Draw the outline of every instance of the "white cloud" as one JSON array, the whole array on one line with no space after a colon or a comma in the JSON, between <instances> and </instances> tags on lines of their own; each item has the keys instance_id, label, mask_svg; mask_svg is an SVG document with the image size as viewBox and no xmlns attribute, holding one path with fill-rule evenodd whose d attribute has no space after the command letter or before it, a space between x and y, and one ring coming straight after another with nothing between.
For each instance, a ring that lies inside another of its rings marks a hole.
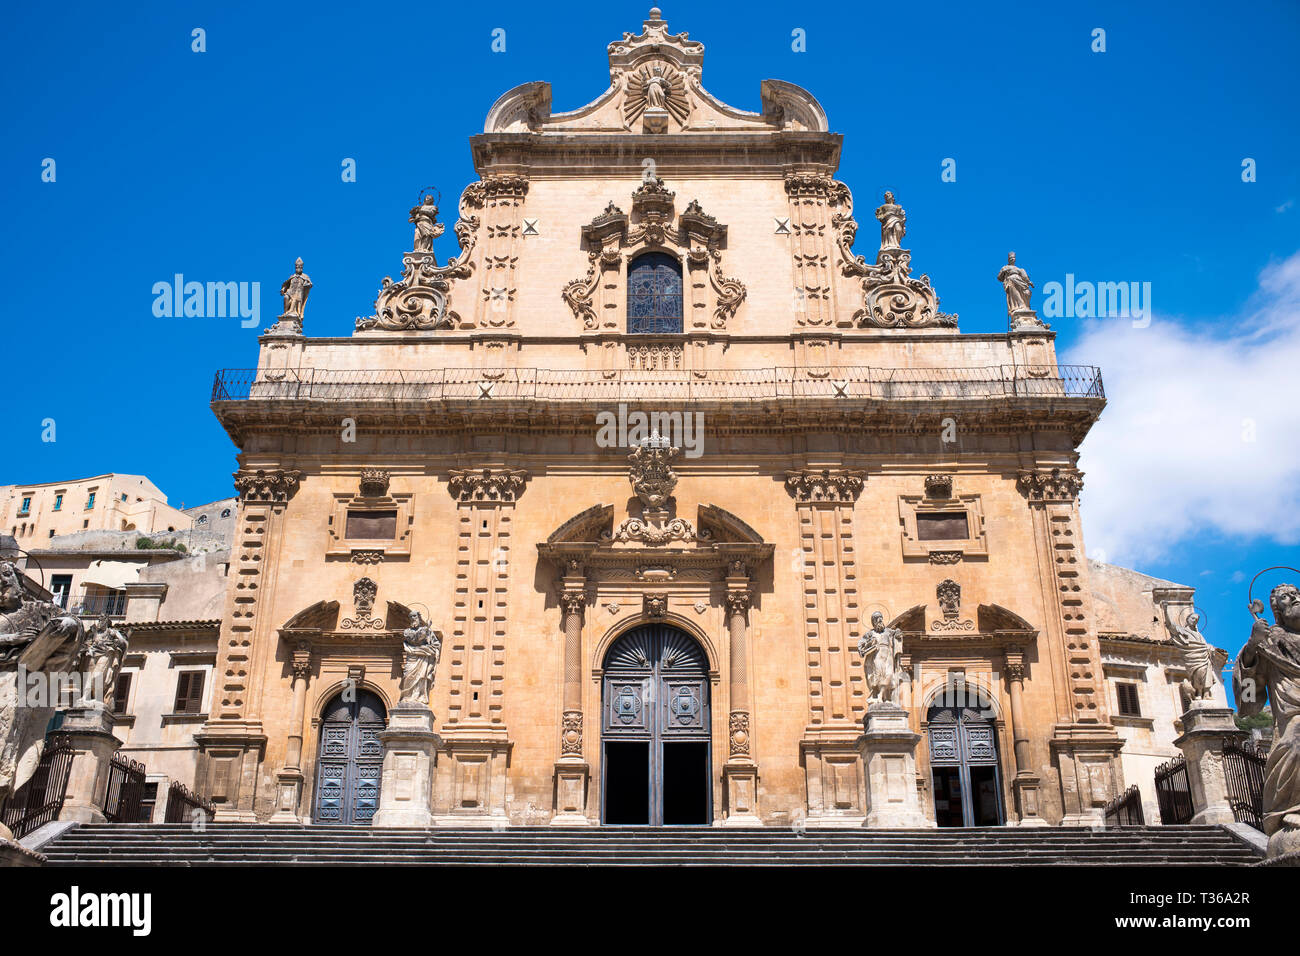
<instances>
[{"instance_id":1,"label":"white cloud","mask_svg":"<svg viewBox=\"0 0 1300 956\"><path fill-rule=\"evenodd\" d=\"M1101 366L1109 405L1082 446L1080 467L1086 472L1082 511L1089 552L1130 565L1167 556L1182 542L1203 531L1244 538L1264 538L1286 546L1300 542L1300 252L1260 273L1258 289L1242 313L1208 331L1189 328L1157 315L1147 328L1133 328L1130 320L1092 320L1062 361Z\"/></svg>"}]
</instances>

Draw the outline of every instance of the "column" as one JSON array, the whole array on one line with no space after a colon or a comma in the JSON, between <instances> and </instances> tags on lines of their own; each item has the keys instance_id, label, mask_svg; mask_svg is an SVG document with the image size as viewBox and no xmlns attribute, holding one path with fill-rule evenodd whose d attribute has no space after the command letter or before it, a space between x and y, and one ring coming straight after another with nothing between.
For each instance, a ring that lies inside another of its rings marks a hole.
<instances>
[{"instance_id":1,"label":"column","mask_svg":"<svg viewBox=\"0 0 1300 956\"><path fill-rule=\"evenodd\" d=\"M85 823L105 823L103 805L107 787L111 758L123 744L112 734L113 716L101 703L95 706L68 708L60 732L69 736L73 751L65 797L58 820Z\"/></svg>"},{"instance_id":2,"label":"column","mask_svg":"<svg viewBox=\"0 0 1300 956\"><path fill-rule=\"evenodd\" d=\"M1013 787L1019 820L1018 825L1024 827L1040 827L1049 825L1041 816L1040 791L1040 778L1032 772L1029 751L1028 725L1023 710L1023 689L1026 667L1022 651L1018 648L1008 648L1005 652L1004 673L1007 681L1010 699L1012 732L1016 770L1013 780Z\"/></svg>"},{"instance_id":3,"label":"column","mask_svg":"<svg viewBox=\"0 0 1300 956\"><path fill-rule=\"evenodd\" d=\"M551 821L552 825L587 825L591 823L586 814L591 769L584 756L584 718L582 706L582 637L583 617L586 603L585 578L577 562L570 562L558 594L564 637L564 676L559 760L555 764L555 813Z\"/></svg>"},{"instance_id":4,"label":"column","mask_svg":"<svg viewBox=\"0 0 1300 956\"><path fill-rule=\"evenodd\" d=\"M748 672L747 617L752 598L747 567L740 560L731 563L725 582L726 591L729 656L729 716L728 727L729 755L723 771L726 788L726 802L724 826L762 826L757 807L758 767L752 753Z\"/></svg>"},{"instance_id":5,"label":"column","mask_svg":"<svg viewBox=\"0 0 1300 956\"><path fill-rule=\"evenodd\" d=\"M298 642L291 661L292 673L292 707L287 744L285 765L277 774L276 809L268 822L275 823L295 823L304 822L299 813L304 780L301 765L303 746L303 728L311 666L311 646L307 641Z\"/></svg>"}]
</instances>

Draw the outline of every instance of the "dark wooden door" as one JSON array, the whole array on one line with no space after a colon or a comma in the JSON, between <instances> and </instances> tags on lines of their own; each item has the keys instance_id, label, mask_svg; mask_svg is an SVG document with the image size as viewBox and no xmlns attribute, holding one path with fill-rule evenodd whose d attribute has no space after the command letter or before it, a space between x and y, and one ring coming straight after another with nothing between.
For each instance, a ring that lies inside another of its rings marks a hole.
<instances>
[{"instance_id":1,"label":"dark wooden door","mask_svg":"<svg viewBox=\"0 0 1300 956\"><path fill-rule=\"evenodd\" d=\"M710 718L707 658L698 643L684 632L664 625L644 625L616 640L605 657L602 703L602 821L611 824L641 825L707 824L711 821Z\"/></svg>"},{"instance_id":2,"label":"dark wooden door","mask_svg":"<svg viewBox=\"0 0 1300 956\"><path fill-rule=\"evenodd\" d=\"M969 705L937 704L929 709L927 717L930 761L937 822L939 826L1000 826L1004 820L995 724L977 702Z\"/></svg>"},{"instance_id":3,"label":"dark wooden door","mask_svg":"<svg viewBox=\"0 0 1300 956\"><path fill-rule=\"evenodd\" d=\"M376 735L386 727L386 709L378 696L368 691L357 691L353 701L345 700L342 695L333 699L325 710L321 726L319 750L316 768L316 798L314 802L314 822L327 824L369 824L377 808L384 748Z\"/></svg>"}]
</instances>

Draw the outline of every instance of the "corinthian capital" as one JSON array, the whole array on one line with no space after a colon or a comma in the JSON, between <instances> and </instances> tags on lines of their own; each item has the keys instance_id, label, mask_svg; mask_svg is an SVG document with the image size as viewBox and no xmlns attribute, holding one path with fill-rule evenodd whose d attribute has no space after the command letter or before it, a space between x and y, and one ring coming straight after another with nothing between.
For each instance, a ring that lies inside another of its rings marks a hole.
<instances>
[{"instance_id":1,"label":"corinthian capital","mask_svg":"<svg viewBox=\"0 0 1300 956\"><path fill-rule=\"evenodd\" d=\"M747 589L731 589L726 592L726 601L729 614L743 614L749 609L752 599L752 592Z\"/></svg>"},{"instance_id":2,"label":"corinthian capital","mask_svg":"<svg viewBox=\"0 0 1300 956\"><path fill-rule=\"evenodd\" d=\"M841 503L850 504L856 501L866 481L866 473L859 471L802 470L786 472L786 486L798 503Z\"/></svg>"},{"instance_id":3,"label":"corinthian capital","mask_svg":"<svg viewBox=\"0 0 1300 956\"><path fill-rule=\"evenodd\" d=\"M585 593L581 591L561 590L558 594L558 600L564 614L581 614L585 608L586 602Z\"/></svg>"},{"instance_id":4,"label":"corinthian capital","mask_svg":"<svg viewBox=\"0 0 1300 956\"><path fill-rule=\"evenodd\" d=\"M522 492L528 476L525 470L484 468L478 469L451 470L449 474L449 491L459 502L514 502Z\"/></svg>"},{"instance_id":5,"label":"corinthian capital","mask_svg":"<svg viewBox=\"0 0 1300 956\"><path fill-rule=\"evenodd\" d=\"M239 498L244 501L273 502L290 500L298 489L302 472L295 470L274 470L268 471L259 469L255 471L238 471L232 476Z\"/></svg>"},{"instance_id":6,"label":"corinthian capital","mask_svg":"<svg viewBox=\"0 0 1300 956\"><path fill-rule=\"evenodd\" d=\"M1037 470L1020 470L1017 479L1017 488L1031 501L1076 501L1083 486L1083 473L1072 467Z\"/></svg>"}]
</instances>

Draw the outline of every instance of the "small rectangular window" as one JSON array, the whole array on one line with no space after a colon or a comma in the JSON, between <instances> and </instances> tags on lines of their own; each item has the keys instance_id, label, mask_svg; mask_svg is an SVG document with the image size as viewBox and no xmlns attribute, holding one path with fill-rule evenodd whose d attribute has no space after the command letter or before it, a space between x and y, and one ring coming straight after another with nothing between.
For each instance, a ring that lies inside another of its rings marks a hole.
<instances>
[{"instance_id":1,"label":"small rectangular window","mask_svg":"<svg viewBox=\"0 0 1300 956\"><path fill-rule=\"evenodd\" d=\"M53 510L57 511L61 510L63 499L63 494L57 494L54 501Z\"/></svg>"},{"instance_id":2,"label":"small rectangular window","mask_svg":"<svg viewBox=\"0 0 1300 956\"><path fill-rule=\"evenodd\" d=\"M67 609L73 579L72 575L52 575L50 589L55 603L63 609Z\"/></svg>"},{"instance_id":3,"label":"small rectangular window","mask_svg":"<svg viewBox=\"0 0 1300 956\"><path fill-rule=\"evenodd\" d=\"M1142 716L1139 703L1138 688L1135 683L1119 682L1115 684L1119 711L1119 715L1135 717Z\"/></svg>"},{"instance_id":4,"label":"small rectangular window","mask_svg":"<svg viewBox=\"0 0 1300 956\"><path fill-rule=\"evenodd\" d=\"M157 802L159 786L158 782L145 783L144 791L140 804L140 814L138 822L143 823L151 823Z\"/></svg>"},{"instance_id":5,"label":"small rectangular window","mask_svg":"<svg viewBox=\"0 0 1300 956\"><path fill-rule=\"evenodd\" d=\"M132 678L132 673L124 672L118 674L114 693L113 714L123 715L128 712L129 695Z\"/></svg>"},{"instance_id":6,"label":"small rectangular window","mask_svg":"<svg viewBox=\"0 0 1300 956\"><path fill-rule=\"evenodd\" d=\"M183 671L178 673L178 680L174 708L174 713L187 713L196 714L201 712L204 677L204 671Z\"/></svg>"},{"instance_id":7,"label":"small rectangular window","mask_svg":"<svg viewBox=\"0 0 1300 956\"><path fill-rule=\"evenodd\" d=\"M969 536L967 513L963 512L945 512L917 513L917 539L921 541L938 540L966 540Z\"/></svg>"},{"instance_id":8,"label":"small rectangular window","mask_svg":"<svg viewBox=\"0 0 1300 956\"><path fill-rule=\"evenodd\" d=\"M396 535L397 510L373 511L353 511L349 510L347 514L345 535L348 540L363 539L375 539L392 540Z\"/></svg>"},{"instance_id":9,"label":"small rectangular window","mask_svg":"<svg viewBox=\"0 0 1300 956\"><path fill-rule=\"evenodd\" d=\"M30 511L32 498L29 495L22 498L20 510L19 512L20 516L26 516Z\"/></svg>"},{"instance_id":10,"label":"small rectangular window","mask_svg":"<svg viewBox=\"0 0 1300 956\"><path fill-rule=\"evenodd\" d=\"M94 508L96 493L93 491L89 492L87 503L86 506L86 510L91 510Z\"/></svg>"}]
</instances>

